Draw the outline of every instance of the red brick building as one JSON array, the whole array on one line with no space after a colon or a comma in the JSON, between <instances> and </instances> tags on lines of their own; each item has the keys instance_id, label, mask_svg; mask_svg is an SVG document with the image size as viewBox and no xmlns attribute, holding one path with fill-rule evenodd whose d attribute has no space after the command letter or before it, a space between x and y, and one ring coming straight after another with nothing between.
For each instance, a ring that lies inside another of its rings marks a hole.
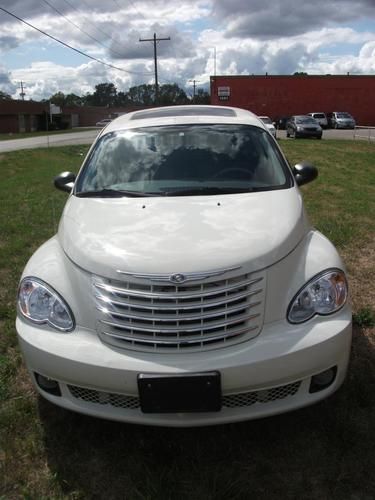
<instances>
[{"instance_id":1,"label":"red brick building","mask_svg":"<svg viewBox=\"0 0 375 500\"><path fill-rule=\"evenodd\" d=\"M247 76L211 76L211 104L218 104L238 107L250 110L258 115L266 115L274 119L295 114L305 114L311 112L319 112L346 111L352 114L358 125L375 126L375 75L327 75L323 76L311 75L288 75L270 76L251 75Z\"/></svg>"},{"instance_id":2,"label":"red brick building","mask_svg":"<svg viewBox=\"0 0 375 500\"><path fill-rule=\"evenodd\" d=\"M52 108L52 114L49 102L42 103L33 101L13 100L0 100L0 133L4 133L8 134L65 128L82 127L86 127L95 126L96 123L104 118L114 118L121 114L131 111L136 108L113 108L92 106Z\"/></svg>"},{"instance_id":3,"label":"red brick building","mask_svg":"<svg viewBox=\"0 0 375 500\"><path fill-rule=\"evenodd\" d=\"M0 133L14 133L41 130L45 124L46 116L48 116L48 104L30 101L4 100L0 100Z\"/></svg>"}]
</instances>

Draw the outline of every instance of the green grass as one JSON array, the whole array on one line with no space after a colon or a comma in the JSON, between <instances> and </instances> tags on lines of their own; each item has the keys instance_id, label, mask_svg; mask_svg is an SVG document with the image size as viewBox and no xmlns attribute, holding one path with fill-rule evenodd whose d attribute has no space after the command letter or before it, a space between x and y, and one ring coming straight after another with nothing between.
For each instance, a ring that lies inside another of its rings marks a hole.
<instances>
[{"instance_id":1,"label":"green grass","mask_svg":"<svg viewBox=\"0 0 375 500\"><path fill-rule=\"evenodd\" d=\"M348 264L357 321L355 327L350 369L345 385L332 397L317 405L288 414L239 424L198 429L170 429L143 427L93 419L62 410L37 397L31 385L17 345L14 323L16 294L19 277L28 258L42 242L54 234L67 195L52 188L53 177L63 170L77 171L87 146L31 150L0 155L0 229L0 499L122 499L179 500L306 499L369 500L374 498L375 482L373 467L375 460L375 332L368 319L374 316L374 237L375 233L374 182L375 145L340 141L302 141L279 141L291 163L309 159L319 167L320 176L316 181L302 188L308 213L313 223L335 242Z\"/></svg>"},{"instance_id":2,"label":"green grass","mask_svg":"<svg viewBox=\"0 0 375 500\"><path fill-rule=\"evenodd\" d=\"M318 167L319 171L318 179L302 188L305 201L312 223L340 248L350 247L356 239L360 242L367 241L374 235L375 229L375 144L361 143L350 141L323 141L318 143L310 140L292 141L281 141L282 147L292 165L303 160L309 160Z\"/></svg>"}]
</instances>

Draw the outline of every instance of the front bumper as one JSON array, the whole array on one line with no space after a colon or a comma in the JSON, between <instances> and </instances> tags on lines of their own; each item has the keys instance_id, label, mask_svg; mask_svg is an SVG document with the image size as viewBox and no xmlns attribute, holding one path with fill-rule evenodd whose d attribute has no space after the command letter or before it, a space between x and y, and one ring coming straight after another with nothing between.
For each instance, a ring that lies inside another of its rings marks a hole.
<instances>
[{"instance_id":1,"label":"front bumper","mask_svg":"<svg viewBox=\"0 0 375 500\"><path fill-rule=\"evenodd\" d=\"M55 333L43 327L37 327L18 317L17 328L20 344L27 365L37 389L45 398L65 408L98 417L140 424L172 426L189 426L208 425L233 422L267 416L299 408L321 400L335 391L343 382L348 364L351 341L351 311L348 305L339 312L329 317L316 317L302 325L291 325L285 320L266 325L257 338L231 347L191 354L154 354L135 352L119 351L102 344L95 332L78 327L70 334ZM222 408L219 412L164 414L147 414L142 412L139 406L137 378L139 373L186 374L219 370L222 383ZM311 377L332 367L337 367L336 378L329 387L314 393L309 392ZM61 396L54 396L40 389L35 380L35 372L59 382Z\"/></svg>"},{"instance_id":2,"label":"front bumper","mask_svg":"<svg viewBox=\"0 0 375 500\"><path fill-rule=\"evenodd\" d=\"M342 129L353 129L355 128L355 124L352 122L336 122L337 126L337 128Z\"/></svg>"},{"instance_id":3,"label":"front bumper","mask_svg":"<svg viewBox=\"0 0 375 500\"><path fill-rule=\"evenodd\" d=\"M299 138L321 138L322 136L322 132L320 131L308 131L305 130L301 131L297 131L295 132L295 136Z\"/></svg>"}]
</instances>

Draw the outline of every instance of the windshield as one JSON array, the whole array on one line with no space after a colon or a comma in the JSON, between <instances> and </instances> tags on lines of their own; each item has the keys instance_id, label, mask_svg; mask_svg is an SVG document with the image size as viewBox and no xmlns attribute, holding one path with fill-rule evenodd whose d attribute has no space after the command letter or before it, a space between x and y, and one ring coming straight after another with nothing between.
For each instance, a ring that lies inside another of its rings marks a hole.
<instances>
[{"instance_id":1,"label":"windshield","mask_svg":"<svg viewBox=\"0 0 375 500\"><path fill-rule=\"evenodd\" d=\"M75 185L74 193L78 196L114 196L118 195L131 196L160 196L228 193L286 188L292 185L291 176L283 158L266 131L257 127L225 124L227 125L194 125L147 127L108 133L99 139L85 163Z\"/></svg>"},{"instance_id":2,"label":"windshield","mask_svg":"<svg viewBox=\"0 0 375 500\"><path fill-rule=\"evenodd\" d=\"M313 116L313 118L317 119L317 118L321 119L325 119L325 117L326 119L325 114L321 113L315 113Z\"/></svg>"},{"instance_id":3,"label":"windshield","mask_svg":"<svg viewBox=\"0 0 375 500\"><path fill-rule=\"evenodd\" d=\"M314 124L316 125L317 123L315 119L311 117L307 116L304 116L300 117L296 117L295 122L301 124Z\"/></svg>"},{"instance_id":4,"label":"windshield","mask_svg":"<svg viewBox=\"0 0 375 500\"><path fill-rule=\"evenodd\" d=\"M341 113L337 113L337 118L350 118L350 119L352 118L350 114L345 112L339 112Z\"/></svg>"}]
</instances>

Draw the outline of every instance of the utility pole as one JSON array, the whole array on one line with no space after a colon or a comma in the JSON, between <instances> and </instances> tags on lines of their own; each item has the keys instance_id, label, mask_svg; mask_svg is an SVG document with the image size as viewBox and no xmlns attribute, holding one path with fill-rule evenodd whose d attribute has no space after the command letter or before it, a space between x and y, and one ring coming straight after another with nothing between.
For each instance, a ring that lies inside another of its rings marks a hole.
<instances>
[{"instance_id":1,"label":"utility pole","mask_svg":"<svg viewBox=\"0 0 375 500\"><path fill-rule=\"evenodd\" d=\"M157 62L157 42L162 41L170 40L170 37L162 38L157 38L155 32L154 35L152 39L139 39L140 42L150 41L153 42L154 46L154 57L155 77L155 103L159 102L158 101L158 93L159 95L158 88L158 83Z\"/></svg>"},{"instance_id":2,"label":"utility pole","mask_svg":"<svg viewBox=\"0 0 375 500\"><path fill-rule=\"evenodd\" d=\"M20 95L22 100L24 100L25 95L26 95L24 91L23 83L21 80L20 84L21 90Z\"/></svg>"},{"instance_id":3,"label":"utility pole","mask_svg":"<svg viewBox=\"0 0 375 500\"><path fill-rule=\"evenodd\" d=\"M195 79L193 80L189 80L189 82L193 82L193 101L194 101L196 93L196 84L201 82L195 80Z\"/></svg>"}]
</instances>

